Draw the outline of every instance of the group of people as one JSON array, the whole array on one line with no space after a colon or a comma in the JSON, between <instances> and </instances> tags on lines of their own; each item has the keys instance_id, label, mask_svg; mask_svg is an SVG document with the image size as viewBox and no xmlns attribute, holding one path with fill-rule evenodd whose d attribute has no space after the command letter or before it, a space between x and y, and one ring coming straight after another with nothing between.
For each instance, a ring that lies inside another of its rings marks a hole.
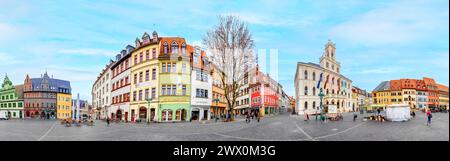
<instances>
[{"instance_id":1,"label":"group of people","mask_svg":"<svg viewBox=\"0 0 450 161\"><path fill-rule=\"evenodd\" d=\"M250 123L251 121L251 120L256 118L258 123L260 120L259 113L253 110L248 109L245 113L246 119L246 123Z\"/></svg>"}]
</instances>

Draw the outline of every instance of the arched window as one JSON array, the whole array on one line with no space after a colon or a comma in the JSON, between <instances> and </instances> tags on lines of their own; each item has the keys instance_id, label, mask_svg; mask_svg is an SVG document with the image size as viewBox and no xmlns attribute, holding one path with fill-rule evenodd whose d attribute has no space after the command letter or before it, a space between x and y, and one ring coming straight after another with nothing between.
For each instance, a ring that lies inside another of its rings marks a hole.
<instances>
[{"instance_id":1,"label":"arched window","mask_svg":"<svg viewBox=\"0 0 450 161\"><path fill-rule=\"evenodd\" d=\"M317 95L316 94L316 88L313 87L312 89L313 91L313 96Z\"/></svg>"},{"instance_id":2,"label":"arched window","mask_svg":"<svg viewBox=\"0 0 450 161\"><path fill-rule=\"evenodd\" d=\"M168 52L168 43L166 42L165 41L163 47L164 45L164 53L167 54Z\"/></svg>"},{"instance_id":3,"label":"arched window","mask_svg":"<svg viewBox=\"0 0 450 161\"><path fill-rule=\"evenodd\" d=\"M308 102L306 100L304 105L306 106L304 108L305 110L308 109Z\"/></svg>"},{"instance_id":4,"label":"arched window","mask_svg":"<svg viewBox=\"0 0 450 161\"><path fill-rule=\"evenodd\" d=\"M308 88L309 87L305 86L304 91L304 95L308 95Z\"/></svg>"},{"instance_id":5,"label":"arched window","mask_svg":"<svg viewBox=\"0 0 450 161\"><path fill-rule=\"evenodd\" d=\"M305 70L304 75L304 79L307 80L308 78L308 74L307 70Z\"/></svg>"},{"instance_id":6,"label":"arched window","mask_svg":"<svg viewBox=\"0 0 450 161\"><path fill-rule=\"evenodd\" d=\"M332 90L332 94L335 94L335 92L333 88Z\"/></svg>"},{"instance_id":7,"label":"arched window","mask_svg":"<svg viewBox=\"0 0 450 161\"><path fill-rule=\"evenodd\" d=\"M312 78L315 82L316 79L316 75L315 72L313 72L312 77Z\"/></svg>"},{"instance_id":8,"label":"arched window","mask_svg":"<svg viewBox=\"0 0 450 161\"><path fill-rule=\"evenodd\" d=\"M184 42L182 45L182 54L185 55L186 55L186 44Z\"/></svg>"},{"instance_id":9,"label":"arched window","mask_svg":"<svg viewBox=\"0 0 450 161\"><path fill-rule=\"evenodd\" d=\"M315 101L313 101L312 106L313 110L314 109L316 108L316 104Z\"/></svg>"},{"instance_id":10,"label":"arched window","mask_svg":"<svg viewBox=\"0 0 450 161\"><path fill-rule=\"evenodd\" d=\"M178 53L179 46L177 42L173 41L171 45L172 53Z\"/></svg>"}]
</instances>

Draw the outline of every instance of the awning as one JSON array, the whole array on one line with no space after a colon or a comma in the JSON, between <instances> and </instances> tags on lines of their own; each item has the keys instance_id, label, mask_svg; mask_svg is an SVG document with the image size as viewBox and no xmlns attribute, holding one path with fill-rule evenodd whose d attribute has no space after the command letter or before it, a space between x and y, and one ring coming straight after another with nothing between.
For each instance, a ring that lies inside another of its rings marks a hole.
<instances>
[{"instance_id":1,"label":"awning","mask_svg":"<svg viewBox=\"0 0 450 161\"><path fill-rule=\"evenodd\" d=\"M236 107L232 109L237 110L249 108L251 107L248 106L242 106L240 107Z\"/></svg>"},{"instance_id":2,"label":"awning","mask_svg":"<svg viewBox=\"0 0 450 161\"><path fill-rule=\"evenodd\" d=\"M371 110L379 108L384 108L385 106L386 105L378 104L373 104L375 105L365 106L366 110Z\"/></svg>"}]
</instances>

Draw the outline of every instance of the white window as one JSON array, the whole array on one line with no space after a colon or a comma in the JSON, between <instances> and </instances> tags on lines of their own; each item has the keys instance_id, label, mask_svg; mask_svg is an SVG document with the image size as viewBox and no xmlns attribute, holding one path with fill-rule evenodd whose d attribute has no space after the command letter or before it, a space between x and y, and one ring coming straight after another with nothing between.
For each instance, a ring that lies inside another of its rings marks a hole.
<instances>
[{"instance_id":1,"label":"white window","mask_svg":"<svg viewBox=\"0 0 450 161\"><path fill-rule=\"evenodd\" d=\"M174 40L171 45L172 49L172 53L178 53L179 46Z\"/></svg>"},{"instance_id":2,"label":"white window","mask_svg":"<svg viewBox=\"0 0 450 161\"><path fill-rule=\"evenodd\" d=\"M182 73L186 73L186 64L184 62L182 65Z\"/></svg>"}]
</instances>

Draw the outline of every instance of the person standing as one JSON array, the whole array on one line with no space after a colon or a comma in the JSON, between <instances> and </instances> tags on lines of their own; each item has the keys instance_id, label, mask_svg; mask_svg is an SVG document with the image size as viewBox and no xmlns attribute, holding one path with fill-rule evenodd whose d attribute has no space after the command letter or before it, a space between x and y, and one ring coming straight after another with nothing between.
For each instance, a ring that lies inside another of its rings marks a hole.
<instances>
[{"instance_id":1,"label":"person standing","mask_svg":"<svg viewBox=\"0 0 450 161\"><path fill-rule=\"evenodd\" d=\"M431 126L431 122L432 116L430 108L429 110L428 108L426 113L427 117L427 126Z\"/></svg>"},{"instance_id":2,"label":"person standing","mask_svg":"<svg viewBox=\"0 0 450 161\"><path fill-rule=\"evenodd\" d=\"M110 122L109 118L106 119L107 125L109 127Z\"/></svg>"},{"instance_id":3,"label":"person standing","mask_svg":"<svg viewBox=\"0 0 450 161\"><path fill-rule=\"evenodd\" d=\"M251 121L250 118L250 110L247 110L246 113L246 123L249 123Z\"/></svg>"},{"instance_id":4,"label":"person standing","mask_svg":"<svg viewBox=\"0 0 450 161\"><path fill-rule=\"evenodd\" d=\"M260 123L260 117L259 112L255 111L255 115L258 123L259 121Z\"/></svg>"}]
</instances>

